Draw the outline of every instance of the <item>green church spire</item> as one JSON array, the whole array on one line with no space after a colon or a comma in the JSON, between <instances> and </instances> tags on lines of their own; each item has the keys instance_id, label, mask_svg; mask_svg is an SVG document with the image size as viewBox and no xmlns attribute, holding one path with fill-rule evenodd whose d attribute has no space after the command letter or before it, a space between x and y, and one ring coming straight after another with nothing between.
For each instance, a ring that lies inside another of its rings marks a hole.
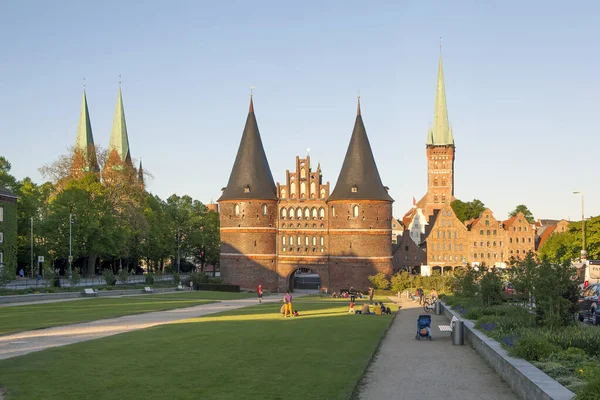
<instances>
[{"instance_id":1,"label":"green church spire","mask_svg":"<svg viewBox=\"0 0 600 400\"><path fill-rule=\"evenodd\" d=\"M109 145L109 151L116 150L121 159L122 162L126 162L132 164L128 137L121 91L120 87L119 87L117 103L111 134Z\"/></svg>"},{"instance_id":2,"label":"green church spire","mask_svg":"<svg viewBox=\"0 0 600 400\"><path fill-rule=\"evenodd\" d=\"M452 130L449 125L446 97L442 63L442 56L440 52L438 72L437 88L436 93L436 100L434 110L434 117L432 127L429 129L427 141L427 145L454 145L454 140Z\"/></svg>"},{"instance_id":3,"label":"green church spire","mask_svg":"<svg viewBox=\"0 0 600 400\"><path fill-rule=\"evenodd\" d=\"M82 103L75 145L75 150L81 151L87 164L86 167L87 170L96 171L98 170L98 165L96 159L94 142L86 95L85 89L83 90Z\"/></svg>"}]
</instances>

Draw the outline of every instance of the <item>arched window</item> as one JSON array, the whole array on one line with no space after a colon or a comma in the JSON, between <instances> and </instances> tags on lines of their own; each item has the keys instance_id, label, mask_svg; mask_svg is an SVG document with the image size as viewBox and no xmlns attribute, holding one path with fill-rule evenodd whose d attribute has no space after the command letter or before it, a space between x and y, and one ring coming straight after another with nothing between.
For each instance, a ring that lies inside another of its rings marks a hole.
<instances>
[{"instance_id":1,"label":"arched window","mask_svg":"<svg viewBox=\"0 0 600 400\"><path fill-rule=\"evenodd\" d=\"M324 246L324 238L322 235L320 238L320 245L323 246Z\"/></svg>"},{"instance_id":2,"label":"arched window","mask_svg":"<svg viewBox=\"0 0 600 400\"><path fill-rule=\"evenodd\" d=\"M322 206L319 210L319 217L322 219L326 218L325 217L325 210Z\"/></svg>"},{"instance_id":3,"label":"arched window","mask_svg":"<svg viewBox=\"0 0 600 400\"><path fill-rule=\"evenodd\" d=\"M286 228L286 224L284 222L281 226L282 228Z\"/></svg>"},{"instance_id":4,"label":"arched window","mask_svg":"<svg viewBox=\"0 0 600 400\"><path fill-rule=\"evenodd\" d=\"M442 178L441 182L442 186L446 186L446 181L445 177L442 177Z\"/></svg>"},{"instance_id":5,"label":"arched window","mask_svg":"<svg viewBox=\"0 0 600 400\"><path fill-rule=\"evenodd\" d=\"M281 191L281 198L284 199L286 198L286 192L285 188L282 188Z\"/></svg>"},{"instance_id":6,"label":"arched window","mask_svg":"<svg viewBox=\"0 0 600 400\"><path fill-rule=\"evenodd\" d=\"M434 186L438 186L438 180L437 176L435 177L434 178Z\"/></svg>"},{"instance_id":7,"label":"arched window","mask_svg":"<svg viewBox=\"0 0 600 400\"><path fill-rule=\"evenodd\" d=\"M477 242L474 242L474 247L478 246L477 245Z\"/></svg>"},{"instance_id":8,"label":"arched window","mask_svg":"<svg viewBox=\"0 0 600 400\"><path fill-rule=\"evenodd\" d=\"M294 242L294 240L293 236L289 236L289 245L292 246L293 246Z\"/></svg>"},{"instance_id":9,"label":"arched window","mask_svg":"<svg viewBox=\"0 0 600 400\"><path fill-rule=\"evenodd\" d=\"M314 206L311 211L311 215L313 219L317 219L318 215L317 214L317 210Z\"/></svg>"},{"instance_id":10,"label":"arched window","mask_svg":"<svg viewBox=\"0 0 600 400\"><path fill-rule=\"evenodd\" d=\"M442 161L442 169L446 169L446 165L445 161Z\"/></svg>"},{"instance_id":11,"label":"arched window","mask_svg":"<svg viewBox=\"0 0 600 400\"><path fill-rule=\"evenodd\" d=\"M309 238L307 235L305 238L305 245L308 246L309 244Z\"/></svg>"},{"instance_id":12,"label":"arched window","mask_svg":"<svg viewBox=\"0 0 600 400\"><path fill-rule=\"evenodd\" d=\"M487 230L487 235L490 235L491 233L491 231L489 230Z\"/></svg>"},{"instance_id":13,"label":"arched window","mask_svg":"<svg viewBox=\"0 0 600 400\"><path fill-rule=\"evenodd\" d=\"M445 204L446 200L446 195L444 194L442 194L442 202L444 202Z\"/></svg>"},{"instance_id":14,"label":"arched window","mask_svg":"<svg viewBox=\"0 0 600 400\"><path fill-rule=\"evenodd\" d=\"M268 209L266 204L263 204L262 207L262 215L264 216L268 215L267 214Z\"/></svg>"},{"instance_id":15,"label":"arched window","mask_svg":"<svg viewBox=\"0 0 600 400\"><path fill-rule=\"evenodd\" d=\"M239 204L236 204L234 207L234 214L237 216L239 216L240 212L240 208Z\"/></svg>"},{"instance_id":16,"label":"arched window","mask_svg":"<svg viewBox=\"0 0 600 400\"><path fill-rule=\"evenodd\" d=\"M434 169L438 169L438 161L435 161L434 164Z\"/></svg>"},{"instance_id":17,"label":"arched window","mask_svg":"<svg viewBox=\"0 0 600 400\"><path fill-rule=\"evenodd\" d=\"M354 205L353 208L353 215L354 217L358 217L359 213L359 207L356 205Z\"/></svg>"},{"instance_id":18,"label":"arched window","mask_svg":"<svg viewBox=\"0 0 600 400\"><path fill-rule=\"evenodd\" d=\"M324 188L322 189L321 190L321 196L320 196L323 200L325 197L325 193L326 193Z\"/></svg>"},{"instance_id":19,"label":"arched window","mask_svg":"<svg viewBox=\"0 0 600 400\"><path fill-rule=\"evenodd\" d=\"M437 203L439 202L438 195L439 194L435 194L434 197L434 202Z\"/></svg>"},{"instance_id":20,"label":"arched window","mask_svg":"<svg viewBox=\"0 0 600 400\"><path fill-rule=\"evenodd\" d=\"M284 235L282 238L282 243L285 247L286 243L286 238Z\"/></svg>"},{"instance_id":21,"label":"arched window","mask_svg":"<svg viewBox=\"0 0 600 400\"><path fill-rule=\"evenodd\" d=\"M310 211L308 207L307 206L304 210L304 215L305 219L309 219L310 217Z\"/></svg>"},{"instance_id":22,"label":"arched window","mask_svg":"<svg viewBox=\"0 0 600 400\"><path fill-rule=\"evenodd\" d=\"M296 210L296 217L297 219L301 219L302 217L302 210L299 206Z\"/></svg>"},{"instance_id":23,"label":"arched window","mask_svg":"<svg viewBox=\"0 0 600 400\"><path fill-rule=\"evenodd\" d=\"M490 225L489 220L486 220L485 223L486 226L489 226Z\"/></svg>"},{"instance_id":24,"label":"arched window","mask_svg":"<svg viewBox=\"0 0 600 400\"><path fill-rule=\"evenodd\" d=\"M320 228L323 229L324 228L324 224L320 224Z\"/></svg>"},{"instance_id":25,"label":"arched window","mask_svg":"<svg viewBox=\"0 0 600 400\"><path fill-rule=\"evenodd\" d=\"M313 236L312 240L312 244L314 247L317 243L317 238L314 236Z\"/></svg>"},{"instance_id":26,"label":"arched window","mask_svg":"<svg viewBox=\"0 0 600 400\"><path fill-rule=\"evenodd\" d=\"M512 243L513 241L513 239L511 238L509 238L509 243Z\"/></svg>"},{"instance_id":27,"label":"arched window","mask_svg":"<svg viewBox=\"0 0 600 400\"><path fill-rule=\"evenodd\" d=\"M335 211L335 207L332 207L332 216L335 217L336 215Z\"/></svg>"},{"instance_id":28,"label":"arched window","mask_svg":"<svg viewBox=\"0 0 600 400\"><path fill-rule=\"evenodd\" d=\"M280 214L281 218L283 219L287 218L287 210L286 208L282 208Z\"/></svg>"},{"instance_id":29,"label":"arched window","mask_svg":"<svg viewBox=\"0 0 600 400\"><path fill-rule=\"evenodd\" d=\"M487 242L487 247L490 247L490 241Z\"/></svg>"},{"instance_id":30,"label":"arched window","mask_svg":"<svg viewBox=\"0 0 600 400\"><path fill-rule=\"evenodd\" d=\"M302 178L306 178L306 172L305 168L302 168L300 172L300 177Z\"/></svg>"},{"instance_id":31,"label":"arched window","mask_svg":"<svg viewBox=\"0 0 600 400\"><path fill-rule=\"evenodd\" d=\"M290 196L291 194L292 198L294 198L296 193L296 183L294 182L293 181L290 185Z\"/></svg>"},{"instance_id":32,"label":"arched window","mask_svg":"<svg viewBox=\"0 0 600 400\"><path fill-rule=\"evenodd\" d=\"M306 198L306 183L304 182L301 183L301 188L300 197L302 198Z\"/></svg>"},{"instance_id":33,"label":"arched window","mask_svg":"<svg viewBox=\"0 0 600 400\"><path fill-rule=\"evenodd\" d=\"M297 245L301 245L301 237L299 236L297 236Z\"/></svg>"},{"instance_id":34,"label":"arched window","mask_svg":"<svg viewBox=\"0 0 600 400\"><path fill-rule=\"evenodd\" d=\"M311 198L314 198L314 194L316 193L316 187L315 182L311 182L310 188L310 192Z\"/></svg>"}]
</instances>

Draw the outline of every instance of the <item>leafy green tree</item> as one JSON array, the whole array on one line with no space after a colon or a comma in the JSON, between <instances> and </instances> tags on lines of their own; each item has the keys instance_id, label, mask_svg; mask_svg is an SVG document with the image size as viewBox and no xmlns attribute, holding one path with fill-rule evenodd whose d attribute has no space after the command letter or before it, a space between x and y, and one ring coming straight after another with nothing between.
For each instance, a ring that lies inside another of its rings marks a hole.
<instances>
[{"instance_id":1,"label":"leafy green tree","mask_svg":"<svg viewBox=\"0 0 600 400\"><path fill-rule=\"evenodd\" d=\"M384 290L388 289L390 285L389 281L384 273L379 273L373 276L369 276L368 280L369 279L373 285L375 289L379 289Z\"/></svg>"},{"instance_id":2,"label":"leafy green tree","mask_svg":"<svg viewBox=\"0 0 600 400\"><path fill-rule=\"evenodd\" d=\"M16 191L17 187L17 182L14 176L13 177L10 173L12 166L10 162L4 157L0 155L0 186L12 191Z\"/></svg>"},{"instance_id":3,"label":"leafy green tree","mask_svg":"<svg viewBox=\"0 0 600 400\"><path fill-rule=\"evenodd\" d=\"M392 276L391 281L391 289L395 292L402 292L407 289L411 287L411 282L412 282L410 274L406 271L401 271Z\"/></svg>"},{"instance_id":4,"label":"leafy green tree","mask_svg":"<svg viewBox=\"0 0 600 400\"><path fill-rule=\"evenodd\" d=\"M452 202L451 206L457 217L463 223L468 220L476 218L486 209L484 203L477 199L470 202L464 202L457 199Z\"/></svg>"},{"instance_id":5,"label":"leafy green tree","mask_svg":"<svg viewBox=\"0 0 600 400\"><path fill-rule=\"evenodd\" d=\"M535 223L535 219L532 212L528 209L526 205L522 204L521 204L516 206L516 207L513 211L509 213L509 217L513 217L517 215L521 211L524 215L526 220L530 223Z\"/></svg>"},{"instance_id":6,"label":"leafy green tree","mask_svg":"<svg viewBox=\"0 0 600 400\"><path fill-rule=\"evenodd\" d=\"M569 226L568 231L551 234L539 248L539 257L544 258L551 262L562 264L571 260L579 258L582 244L581 234L582 226L580 221L578 222L572 222ZM600 256L600 217L593 217L586 221L586 249L588 253L588 259L598 259Z\"/></svg>"}]
</instances>

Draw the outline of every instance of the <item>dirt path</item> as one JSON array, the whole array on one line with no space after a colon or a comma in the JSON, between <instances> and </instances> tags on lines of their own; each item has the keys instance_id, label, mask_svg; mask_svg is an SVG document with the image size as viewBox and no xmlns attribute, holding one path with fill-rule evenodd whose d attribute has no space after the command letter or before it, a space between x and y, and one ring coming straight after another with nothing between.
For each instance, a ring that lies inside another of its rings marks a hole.
<instances>
[{"instance_id":1,"label":"dirt path","mask_svg":"<svg viewBox=\"0 0 600 400\"><path fill-rule=\"evenodd\" d=\"M488 400L516 400L517 398L508 385L494 372L468 343L463 346L452 345L450 333L439 332L438 325L450 323L445 317L432 314L432 341L424 340L419 341L415 340L417 316L424 313L423 308L409 300L403 299L399 303L402 307L382 343L377 356L369 368L359 391L359 398L367 400L374 399L382 400L387 399L407 400L412 399Z\"/></svg>"},{"instance_id":2,"label":"dirt path","mask_svg":"<svg viewBox=\"0 0 600 400\"><path fill-rule=\"evenodd\" d=\"M0 336L0 360L19 356L53 347L57 347L79 342L86 341L131 331L216 313L251 306L259 304L256 298L229 300L220 302L170 310L132 315L83 323L17 333L4 336ZM281 302L283 295L270 295L263 298L263 303ZM299 297L303 294L295 293L293 297Z\"/></svg>"}]
</instances>

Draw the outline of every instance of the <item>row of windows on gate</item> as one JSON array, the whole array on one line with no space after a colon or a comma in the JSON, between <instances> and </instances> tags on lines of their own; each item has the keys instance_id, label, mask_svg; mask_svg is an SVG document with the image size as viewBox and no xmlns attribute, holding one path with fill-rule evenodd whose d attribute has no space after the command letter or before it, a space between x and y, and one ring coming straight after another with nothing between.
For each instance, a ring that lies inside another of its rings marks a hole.
<instances>
[{"instance_id":1,"label":"row of windows on gate","mask_svg":"<svg viewBox=\"0 0 600 400\"><path fill-rule=\"evenodd\" d=\"M439 198L438 194L434 194L434 203L439 203ZM444 204L446 201L446 195L444 194L442 194L441 199L441 200Z\"/></svg>"},{"instance_id":2,"label":"row of windows on gate","mask_svg":"<svg viewBox=\"0 0 600 400\"><path fill-rule=\"evenodd\" d=\"M288 227L290 228L294 228L294 224L292 223L290 223ZM302 228L302 224L298 222L297 227L298 228ZM286 228L286 225L284 222L281 226L281 228ZM320 226L321 229L323 229L325 224L321 223ZM312 224L312 228L317 228L317 224ZM305 228L309 228L309 224L305 224L304 227Z\"/></svg>"},{"instance_id":3,"label":"row of windows on gate","mask_svg":"<svg viewBox=\"0 0 600 400\"><path fill-rule=\"evenodd\" d=\"M291 252L295 251L294 247L288 247L290 248L283 247L282 250L284 252L288 251ZM295 249L297 252L301 252L302 250L303 249L299 247ZM323 253L324 252L324 248L320 247L319 252ZM304 250L305 252L309 252L309 248L305 247ZM317 252L317 248L312 248L312 252Z\"/></svg>"},{"instance_id":4,"label":"row of windows on gate","mask_svg":"<svg viewBox=\"0 0 600 400\"><path fill-rule=\"evenodd\" d=\"M325 209L322 207L318 209L314 206L311 210L307 207L303 210L299 206L295 211L293 207L288 208L290 209L285 208L281 208L280 213L280 218L283 219L289 218L290 219L300 219L304 216L305 219L310 219L312 216L312 219L325 219Z\"/></svg>"},{"instance_id":5,"label":"row of windows on gate","mask_svg":"<svg viewBox=\"0 0 600 400\"><path fill-rule=\"evenodd\" d=\"M445 177L442 177L441 180L441 186L446 186L446 181ZM434 176L434 186L439 186L438 179L437 175L435 178Z\"/></svg>"},{"instance_id":6,"label":"row of windows on gate","mask_svg":"<svg viewBox=\"0 0 600 400\"><path fill-rule=\"evenodd\" d=\"M415 255L414 258L415 261L419 261L420 257L417 255ZM405 255L404 258L405 261L408 261L409 260L409 256L407 255ZM399 262L399 258L395 257L397 258L394 258L394 262Z\"/></svg>"},{"instance_id":7,"label":"row of windows on gate","mask_svg":"<svg viewBox=\"0 0 600 400\"><path fill-rule=\"evenodd\" d=\"M306 183L302 181L300 191L300 199L304 199L307 198L306 191ZM290 185L290 198L295 199L297 195L296 192L296 183L292 182ZM308 197L312 199L316 198L316 187L314 182L312 182L310 188L310 193ZM283 200L287 198L286 188L281 188L280 192L280 196ZM320 199L325 199L326 195L326 191L323 187L320 191Z\"/></svg>"},{"instance_id":8,"label":"row of windows on gate","mask_svg":"<svg viewBox=\"0 0 600 400\"><path fill-rule=\"evenodd\" d=\"M311 241L309 236L305 236L304 238L304 242L306 246L310 245ZM296 241L296 245L300 246L301 244L302 246L302 238L301 236L297 236ZM286 236L282 236L282 246L286 246L288 242L288 240ZM292 246L294 245L294 238L293 236L289 236L289 245ZM312 240L312 245L315 246L317 245L317 237L313 235ZM319 239L320 246L324 246L324 238L322 235Z\"/></svg>"}]
</instances>

